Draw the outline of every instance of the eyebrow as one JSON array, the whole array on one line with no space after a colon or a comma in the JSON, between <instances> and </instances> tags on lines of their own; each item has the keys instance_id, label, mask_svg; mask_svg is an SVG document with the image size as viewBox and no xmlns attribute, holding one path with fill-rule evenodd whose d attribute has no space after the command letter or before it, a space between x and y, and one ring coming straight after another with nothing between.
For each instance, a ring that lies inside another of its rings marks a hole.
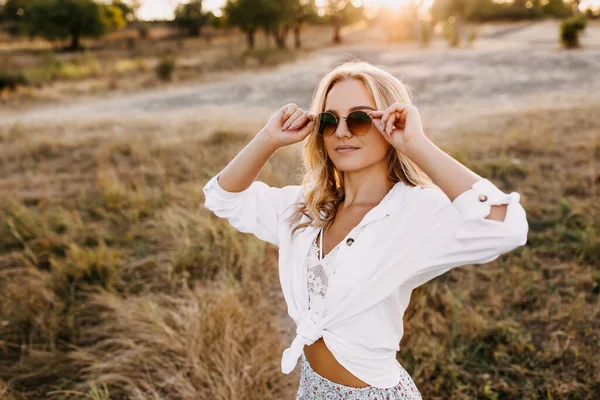
<instances>
[{"instance_id":1,"label":"eyebrow","mask_svg":"<svg viewBox=\"0 0 600 400\"><path fill-rule=\"evenodd\" d=\"M377 110L373 108L373 107L365 105L361 105L359 106L355 106L349 109L350 112L357 110L364 109L369 109L375 111ZM329 109L324 112L330 112L336 115L337 115L337 112L334 110Z\"/></svg>"}]
</instances>

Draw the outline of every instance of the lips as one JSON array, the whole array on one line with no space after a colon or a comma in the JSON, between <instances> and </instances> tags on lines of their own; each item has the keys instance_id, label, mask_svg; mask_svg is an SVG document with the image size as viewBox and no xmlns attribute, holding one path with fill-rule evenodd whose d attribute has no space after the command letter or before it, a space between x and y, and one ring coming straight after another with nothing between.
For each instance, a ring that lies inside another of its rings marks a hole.
<instances>
[{"instance_id":1,"label":"lips","mask_svg":"<svg viewBox=\"0 0 600 400\"><path fill-rule=\"evenodd\" d=\"M336 147L336 150L351 149L357 149L357 147L345 145L340 146Z\"/></svg>"}]
</instances>

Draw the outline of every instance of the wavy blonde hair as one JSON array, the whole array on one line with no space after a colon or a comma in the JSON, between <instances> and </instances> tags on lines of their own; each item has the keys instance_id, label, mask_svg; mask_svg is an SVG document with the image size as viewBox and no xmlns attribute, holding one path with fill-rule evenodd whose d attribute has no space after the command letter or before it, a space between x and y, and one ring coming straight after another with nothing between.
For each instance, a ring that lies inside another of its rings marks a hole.
<instances>
[{"instance_id":1,"label":"wavy blonde hair","mask_svg":"<svg viewBox=\"0 0 600 400\"><path fill-rule=\"evenodd\" d=\"M343 173L336 168L327 153L323 137L317 134L318 127L316 123L303 147L301 169L304 176L302 183L305 195L305 202L294 203L300 206L290 218L293 225L306 215L310 221L297 225L292 231L292 236L296 230L312 225L326 227L334 220L339 205L344 199L344 184ZM314 91L309 112L316 114L324 111L328 93L337 82L349 79L355 79L363 82L372 94L378 110L384 110L395 102L412 104L412 89L402 81L386 71L367 62L357 60L346 62L336 67L321 79ZM429 177L410 159L390 145L387 154L387 174L394 183L401 181L410 186L436 186Z\"/></svg>"}]
</instances>

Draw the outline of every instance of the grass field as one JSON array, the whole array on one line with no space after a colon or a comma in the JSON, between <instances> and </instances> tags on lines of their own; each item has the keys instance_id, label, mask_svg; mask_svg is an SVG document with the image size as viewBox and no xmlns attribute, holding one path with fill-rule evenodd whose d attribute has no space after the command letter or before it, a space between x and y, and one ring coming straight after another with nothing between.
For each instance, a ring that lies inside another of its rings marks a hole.
<instances>
[{"instance_id":1,"label":"grass field","mask_svg":"<svg viewBox=\"0 0 600 400\"><path fill-rule=\"evenodd\" d=\"M264 124L271 106L284 99L275 97L254 109L228 107L224 97L222 107L198 116L198 107L181 114L169 109L140 114L115 108L103 115L90 106L85 114L66 112L37 120L29 117L0 126L0 399L292 399L298 386L299 367L288 376L280 373L281 354L295 335L279 286L275 247L238 232L204 208L203 184L238 152ZM531 227L527 245L490 263L457 268L415 290L405 317L405 332L397 358L413 377L425 399L595 399L600 396L600 200L600 100L584 96L588 75L573 73L582 92L569 92L557 74L557 91L570 100L550 109L547 93L522 98L517 85L505 84L511 103L498 96L489 66L481 68L479 81L452 64L432 77L413 75L423 94L423 114L429 136L458 160L507 191L519 191ZM298 182L299 145L279 150L258 177L274 187ZM437 68L438 53L423 50L389 65L398 73L406 60ZM273 90L302 97L296 89L313 81L298 74L283 90L275 84ZM479 57L519 56L498 48L474 53ZM366 47L361 54L382 60L394 53ZM538 80L552 86L549 69ZM286 68L259 77L283 77ZM452 93L462 93L466 102L452 101ZM593 61L594 50L578 54ZM212 94L225 92L226 81ZM520 83L520 73L506 77ZM310 63L301 67L315 75Z\"/></svg>"},{"instance_id":2,"label":"grass field","mask_svg":"<svg viewBox=\"0 0 600 400\"><path fill-rule=\"evenodd\" d=\"M20 392L37 399L50 392L57 399L64 389L87 394L92 384L107 384L112 398L159 398L168 392L172 398L249 398L249 392L266 399L288 398L296 383L298 370L287 377L279 372L279 357L292 333L280 317L286 311L279 291L274 249L249 235L240 234L202 208L202 184L240 150L256 129L200 131L189 121L181 121L176 136L167 142L148 126L125 125L119 138L108 139L110 127L95 124L78 128L106 133L107 137L52 139L47 126L3 132L0 279L3 306L1 310L1 377L6 389L17 399ZM527 246L486 265L462 267L422 286L413 295L399 357L427 398L595 398L600 391L599 358L600 255L598 194L600 103L558 112L550 122L544 112L504 116L488 123L495 131L470 130L436 141L459 160L507 190L520 191L531 229ZM259 177L274 186L289 182L298 162L296 150L280 149Z\"/></svg>"}]
</instances>

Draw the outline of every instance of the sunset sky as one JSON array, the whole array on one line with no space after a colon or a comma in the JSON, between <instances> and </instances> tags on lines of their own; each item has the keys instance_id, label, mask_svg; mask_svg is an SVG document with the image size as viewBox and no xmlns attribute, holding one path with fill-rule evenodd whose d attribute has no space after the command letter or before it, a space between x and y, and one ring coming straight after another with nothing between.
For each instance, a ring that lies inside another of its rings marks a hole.
<instances>
[{"instance_id":1,"label":"sunset sky","mask_svg":"<svg viewBox=\"0 0 600 400\"><path fill-rule=\"evenodd\" d=\"M176 5L183 1L179 0L142 0L142 5L139 11L139 17L142 19L169 19L173 17L173 11ZM359 4L362 2L369 7L377 7L383 5L394 6L398 6L409 0L355 0L355 3ZM225 2L225 0L203 0L203 8L206 10L218 10ZM594 8L600 7L600 0L582 0L581 7L583 9L587 8L589 4ZM326 0L316 0L317 5L323 4ZM431 2L426 0L427 3Z\"/></svg>"}]
</instances>

